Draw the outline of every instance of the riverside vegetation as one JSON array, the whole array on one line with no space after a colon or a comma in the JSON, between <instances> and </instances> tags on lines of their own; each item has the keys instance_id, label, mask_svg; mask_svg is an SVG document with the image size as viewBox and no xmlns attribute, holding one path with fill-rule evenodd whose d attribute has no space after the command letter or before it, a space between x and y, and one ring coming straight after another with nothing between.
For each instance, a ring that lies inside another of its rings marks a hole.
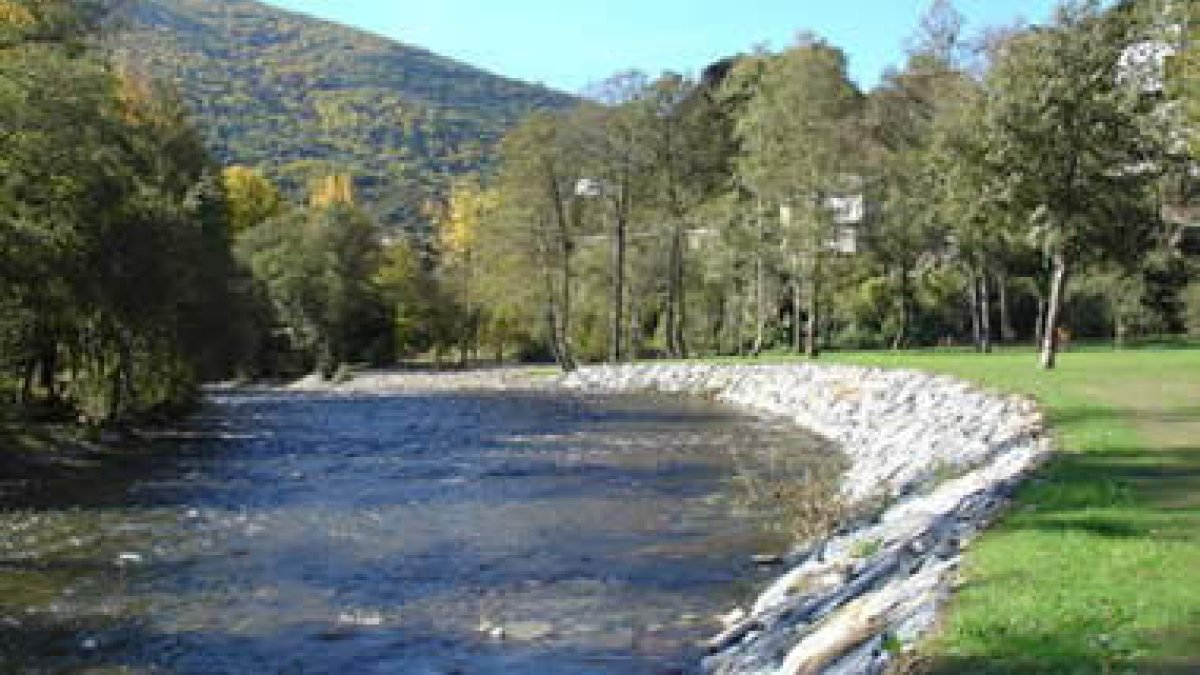
<instances>
[{"instance_id":1,"label":"riverside vegetation","mask_svg":"<svg viewBox=\"0 0 1200 675\"><path fill-rule=\"evenodd\" d=\"M1197 185L1191 168L1195 143L1194 6L1151 0L1067 3L1046 28L1014 27L969 40L950 2L933 4L906 64L868 93L849 82L844 53L812 34L780 52L759 51L714 64L698 79L625 73L596 86L592 99L568 110L544 109L528 115L494 147L492 168L421 195L420 218L382 221L369 183L348 163L329 165L300 192L254 167L217 165L201 141L211 130L123 44L126 23L96 1L3 1L4 192L2 365L8 398L104 421L171 408L192 398L197 380L234 376L336 375L347 363L389 364L406 357L555 360L568 371L581 362L662 355L755 354L782 347L816 356L823 349L967 342L987 352L995 341L1039 340L1049 368L1062 338L1110 335L1120 343L1141 333L1180 332L1200 326L1200 301L1188 247ZM1150 41L1180 48L1160 71L1129 57L1128 46ZM224 14L252 27L266 10L240 0ZM141 15L160 16L171 3L150 3Z\"/></svg>"},{"instance_id":2,"label":"riverside vegetation","mask_svg":"<svg viewBox=\"0 0 1200 675\"><path fill-rule=\"evenodd\" d=\"M23 429L31 418L113 426L177 413L194 401L202 380L318 374L335 379L356 363L388 365L407 357L552 360L568 371L584 362L660 356L756 356L783 350L818 356L825 350L963 343L987 353L999 342L1037 341L1048 374L1031 375L1025 352L973 357L896 356L911 366L949 371L1041 398L1067 450L1021 498L1016 512L969 557L967 582L930 657L930 668L1008 671L1194 667L1194 468L1187 437L1195 361L1189 352L1057 357L1065 338L1111 337L1119 345L1141 334L1200 332L1200 294L1193 258L1200 91L1197 5L1156 0L1065 3L1048 27L1013 26L969 39L950 2L934 3L906 63L866 93L849 80L842 51L811 34L782 51L761 50L712 65L698 79L625 73L597 86L590 99L564 111L556 100L468 152L470 162L437 164L455 177L411 183L402 207L379 206L375 181L342 156L293 181L261 155L244 161L257 166L221 166L203 139L226 138L188 110L189 92L174 91L122 44L105 3L80 0L0 0L0 388L4 445L37 446ZM1129 45L1150 42L1175 48L1161 70L1129 58Z\"/></svg>"}]
</instances>

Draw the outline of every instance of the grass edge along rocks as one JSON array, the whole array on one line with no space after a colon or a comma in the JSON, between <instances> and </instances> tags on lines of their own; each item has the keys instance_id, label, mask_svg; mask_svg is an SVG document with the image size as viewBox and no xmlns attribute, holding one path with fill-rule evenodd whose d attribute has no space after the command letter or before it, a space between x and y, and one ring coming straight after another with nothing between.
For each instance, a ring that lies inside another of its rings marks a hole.
<instances>
[{"instance_id":1,"label":"grass edge along rocks","mask_svg":"<svg viewBox=\"0 0 1200 675\"><path fill-rule=\"evenodd\" d=\"M729 628L709 643L713 653L704 664L709 673L879 673L929 632L955 584L965 545L989 525L1008 503L1017 486L1050 455L1052 448L1036 406L1027 399L985 392L953 378L914 371L853 366L661 364L587 368L565 377L562 385L578 390L649 391L706 396L759 413L784 416L836 443L851 462L841 489L848 501L865 501L883 496L888 506L876 516L789 555L789 570L757 598L750 612L732 614Z\"/></svg>"}]
</instances>

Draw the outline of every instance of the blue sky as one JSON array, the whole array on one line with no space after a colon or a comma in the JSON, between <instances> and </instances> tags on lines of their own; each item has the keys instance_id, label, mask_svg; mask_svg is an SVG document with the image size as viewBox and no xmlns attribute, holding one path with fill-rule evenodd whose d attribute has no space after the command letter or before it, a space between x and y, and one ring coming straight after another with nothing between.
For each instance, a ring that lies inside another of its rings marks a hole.
<instances>
[{"instance_id":1,"label":"blue sky","mask_svg":"<svg viewBox=\"0 0 1200 675\"><path fill-rule=\"evenodd\" d=\"M764 43L775 48L787 46L799 30L811 30L846 50L854 77L864 88L873 86L887 65L903 63L906 44L931 0L595 0L586 3L573 0L269 0L273 4L363 28L512 77L575 92L618 71L635 67L652 74L667 70L691 73L713 61ZM1057 0L957 0L958 9L967 16L970 27L1007 23L1018 17L1037 22L1049 17Z\"/></svg>"}]
</instances>

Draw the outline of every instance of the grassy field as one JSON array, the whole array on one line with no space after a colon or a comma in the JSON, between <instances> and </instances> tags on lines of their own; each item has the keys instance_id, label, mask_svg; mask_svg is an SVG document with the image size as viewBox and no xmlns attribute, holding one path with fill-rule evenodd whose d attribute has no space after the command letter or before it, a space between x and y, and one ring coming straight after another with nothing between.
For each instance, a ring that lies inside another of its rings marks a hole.
<instances>
[{"instance_id":1,"label":"grassy field","mask_svg":"<svg viewBox=\"0 0 1200 675\"><path fill-rule=\"evenodd\" d=\"M965 567L965 583L954 600L938 637L925 648L920 670L937 673L1200 673L1200 350L1129 351L1089 350L1064 355L1060 370L1046 374L1035 369L1036 356L1027 350L986 356L956 353L862 353L830 355L830 361L937 371L965 378L993 389L1030 395L1042 403L1063 452L1024 489L1012 511L970 550Z\"/></svg>"}]
</instances>

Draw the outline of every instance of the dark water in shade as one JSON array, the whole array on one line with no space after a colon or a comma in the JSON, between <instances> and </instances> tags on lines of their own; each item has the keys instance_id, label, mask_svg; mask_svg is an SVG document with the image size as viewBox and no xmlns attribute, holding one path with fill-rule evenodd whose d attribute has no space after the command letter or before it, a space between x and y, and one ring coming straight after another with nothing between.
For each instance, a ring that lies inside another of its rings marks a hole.
<instances>
[{"instance_id":1,"label":"dark water in shade","mask_svg":"<svg viewBox=\"0 0 1200 675\"><path fill-rule=\"evenodd\" d=\"M243 393L219 395L187 430L165 436L154 449L133 450L108 459L103 469L33 482L7 481L0 487L0 672L364 673L690 673L701 655L695 644L718 629L715 617L749 598L764 573L752 568L749 554L784 549L787 535L770 528L771 520L744 507L744 477L764 472L800 474L828 458L810 438L781 422L745 417L719 405L648 396L579 396L556 393L494 393L358 398ZM490 626L506 627L503 641L488 635Z\"/></svg>"}]
</instances>

